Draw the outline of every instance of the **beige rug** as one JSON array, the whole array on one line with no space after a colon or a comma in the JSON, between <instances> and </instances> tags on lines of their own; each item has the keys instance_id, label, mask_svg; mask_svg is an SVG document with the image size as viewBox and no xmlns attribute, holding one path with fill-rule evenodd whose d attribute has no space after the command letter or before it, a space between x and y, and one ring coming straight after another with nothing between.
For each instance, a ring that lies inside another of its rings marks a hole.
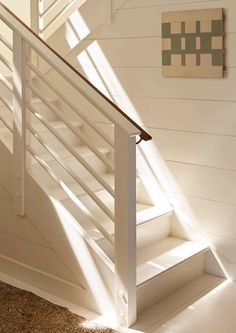
<instances>
[{"instance_id":1,"label":"beige rug","mask_svg":"<svg viewBox=\"0 0 236 333\"><path fill-rule=\"evenodd\" d=\"M99 327L86 328L83 324L87 324L87 320L70 312L69 310L63 307L55 305L29 292L16 288L4 283L0 282L0 333L80 333L78 332L87 333L112 333L116 332L109 328Z\"/></svg>"}]
</instances>

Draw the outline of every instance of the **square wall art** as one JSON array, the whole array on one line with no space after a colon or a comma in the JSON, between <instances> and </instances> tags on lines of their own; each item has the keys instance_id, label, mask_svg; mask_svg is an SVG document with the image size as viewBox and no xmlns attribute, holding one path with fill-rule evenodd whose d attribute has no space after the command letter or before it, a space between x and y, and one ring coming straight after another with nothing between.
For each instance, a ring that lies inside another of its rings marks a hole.
<instances>
[{"instance_id":1,"label":"square wall art","mask_svg":"<svg viewBox=\"0 0 236 333\"><path fill-rule=\"evenodd\" d=\"M166 12L162 13L162 72L164 77L181 77L204 78L222 78L224 71L224 16L222 7L217 9L194 10L188 11Z\"/></svg>"}]
</instances>

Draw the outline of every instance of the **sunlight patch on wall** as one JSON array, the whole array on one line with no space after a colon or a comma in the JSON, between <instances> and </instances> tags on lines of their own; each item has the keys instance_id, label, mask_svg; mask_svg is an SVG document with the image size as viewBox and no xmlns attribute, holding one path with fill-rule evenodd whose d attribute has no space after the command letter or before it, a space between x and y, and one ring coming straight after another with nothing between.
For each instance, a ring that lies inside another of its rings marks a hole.
<instances>
[{"instance_id":1,"label":"sunlight patch on wall","mask_svg":"<svg viewBox=\"0 0 236 333\"><path fill-rule=\"evenodd\" d=\"M81 40L85 38L90 32L90 30L88 26L79 11L80 10L76 10L70 17L69 20L73 26L74 30L79 38Z\"/></svg>"},{"instance_id":2,"label":"sunlight patch on wall","mask_svg":"<svg viewBox=\"0 0 236 333\"><path fill-rule=\"evenodd\" d=\"M80 13L78 9L77 11L76 11L72 14L66 22L65 25L65 37L68 44L71 50L76 47L79 43L89 35L90 31L90 30L87 24Z\"/></svg>"},{"instance_id":3,"label":"sunlight patch on wall","mask_svg":"<svg viewBox=\"0 0 236 333\"><path fill-rule=\"evenodd\" d=\"M111 99L112 97L104 81L102 76L101 76L99 71L97 70L87 52L88 51L83 51L77 58L87 77L104 95Z\"/></svg>"},{"instance_id":4,"label":"sunlight patch on wall","mask_svg":"<svg viewBox=\"0 0 236 333\"><path fill-rule=\"evenodd\" d=\"M80 40L79 38L72 27L68 22L66 22L65 27L65 37L70 48L71 49L73 49L78 43L79 45Z\"/></svg>"}]
</instances>

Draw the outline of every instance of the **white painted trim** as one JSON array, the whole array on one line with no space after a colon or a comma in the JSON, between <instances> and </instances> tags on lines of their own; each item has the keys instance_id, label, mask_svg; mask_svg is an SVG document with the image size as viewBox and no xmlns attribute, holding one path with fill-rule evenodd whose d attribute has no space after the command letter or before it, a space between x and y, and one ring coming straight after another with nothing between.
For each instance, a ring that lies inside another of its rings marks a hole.
<instances>
[{"instance_id":1,"label":"white painted trim","mask_svg":"<svg viewBox=\"0 0 236 333\"><path fill-rule=\"evenodd\" d=\"M135 323L137 314L136 291L136 170L136 144L135 137L129 137L121 128L116 126L115 129L115 165L120 166L115 169L115 254L115 267L116 289L116 302L118 322L128 327Z\"/></svg>"}]
</instances>

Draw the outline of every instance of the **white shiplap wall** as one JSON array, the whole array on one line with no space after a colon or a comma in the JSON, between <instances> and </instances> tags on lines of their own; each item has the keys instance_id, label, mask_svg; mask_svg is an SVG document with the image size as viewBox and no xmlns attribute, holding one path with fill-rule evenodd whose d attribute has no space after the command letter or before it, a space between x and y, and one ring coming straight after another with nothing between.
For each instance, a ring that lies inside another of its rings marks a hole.
<instances>
[{"instance_id":1,"label":"white shiplap wall","mask_svg":"<svg viewBox=\"0 0 236 333\"><path fill-rule=\"evenodd\" d=\"M104 24L91 34L88 39L82 42L89 52L90 59L92 58L96 68L92 67L91 62L83 62L83 70L75 52L67 59L86 74L100 88L102 81L109 87L112 97L122 108L146 127L153 137L153 144L143 143L143 147L175 208L180 212L203 233L217 249L232 277L236 277L236 131L236 23L235 19L236 11L236 0L210 0L206 1L182 0L129 0L113 15L112 24ZM226 17L226 73L224 79L179 79L163 78L161 74L161 23L160 19L162 11L197 9L214 7L224 7ZM165 160L165 166L160 167L160 156ZM99 83L96 78L97 74L102 78ZM168 179L162 175L169 171ZM97 41L99 48L92 42ZM95 52L100 49L102 53Z\"/></svg>"},{"instance_id":2,"label":"white shiplap wall","mask_svg":"<svg viewBox=\"0 0 236 333\"><path fill-rule=\"evenodd\" d=\"M17 216L15 212L14 197L15 188L14 185L14 166L12 156L2 143L0 143L0 261L3 258L7 258L12 261L22 264L44 273L49 274L73 283L77 281L70 272L66 269L64 264L42 234L37 228L30 218Z\"/></svg>"}]
</instances>

